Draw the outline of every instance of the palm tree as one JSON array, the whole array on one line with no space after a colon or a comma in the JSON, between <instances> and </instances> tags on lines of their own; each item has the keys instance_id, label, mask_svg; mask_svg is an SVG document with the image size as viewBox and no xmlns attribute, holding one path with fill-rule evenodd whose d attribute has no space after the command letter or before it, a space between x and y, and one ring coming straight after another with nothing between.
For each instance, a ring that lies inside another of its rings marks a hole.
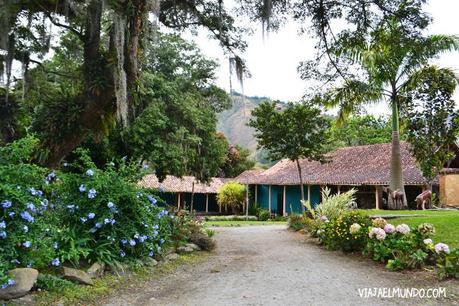
<instances>
[{"instance_id":1,"label":"palm tree","mask_svg":"<svg viewBox=\"0 0 459 306\"><path fill-rule=\"evenodd\" d=\"M403 205L396 206L389 197L389 209L401 209L406 207L406 198L404 190L400 145L399 109L403 102L404 94L408 89L408 84L416 84L416 75L429 65L429 60L439 55L440 53L459 49L459 40L456 36L437 35L425 36L409 34L399 23L394 22L389 24L386 28L377 30L372 33L371 41L365 44L343 47L339 54L349 60L365 73L365 77L361 79L356 78L346 79L342 86L332 89L325 96L327 107L339 107L338 122L343 122L348 115L357 110L360 106L386 101L391 105L392 117L392 141L390 179L390 189L395 190L400 190L404 195Z\"/></svg>"}]
</instances>

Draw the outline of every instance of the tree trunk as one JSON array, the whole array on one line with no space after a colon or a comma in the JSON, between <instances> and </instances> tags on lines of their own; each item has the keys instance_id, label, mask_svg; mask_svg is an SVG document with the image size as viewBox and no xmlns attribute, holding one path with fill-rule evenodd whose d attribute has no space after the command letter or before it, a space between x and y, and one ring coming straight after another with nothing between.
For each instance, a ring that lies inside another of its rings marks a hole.
<instances>
[{"instance_id":1,"label":"tree trunk","mask_svg":"<svg viewBox=\"0 0 459 306\"><path fill-rule=\"evenodd\" d=\"M101 40L102 0L92 0L88 6L88 11L83 40L84 50L83 76L85 87L79 98L83 106L77 132L73 131L64 139L48 139L41 145L50 150L43 163L52 168L58 167L62 159L75 149L91 131L97 132L101 126L102 120L116 113L116 98L113 74L113 66L107 60L100 47ZM126 76L128 95L128 119L133 120L135 113L130 105L134 99L133 94L135 93L139 76L138 58L140 46L140 37L147 8L145 0L134 1L133 16L129 17L129 28L126 34L127 39L124 62L126 69ZM99 90L94 88L94 76L105 77L105 85ZM109 53L115 58L116 51L111 35Z\"/></svg>"},{"instance_id":2,"label":"tree trunk","mask_svg":"<svg viewBox=\"0 0 459 306\"><path fill-rule=\"evenodd\" d=\"M296 161L299 177L300 182L301 196L301 200L303 201L305 200L304 189L304 185L302 176L302 172L300 163L298 159ZM303 213L305 212L305 208L304 205L301 204L301 209Z\"/></svg>"},{"instance_id":3,"label":"tree trunk","mask_svg":"<svg viewBox=\"0 0 459 306\"><path fill-rule=\"evenodd\" d=\"M403 193L403 204L399 205L393 202L391 195L389 195L388 200L388 209L402 209L407 206L406 201L406 196L404 187L403 176L403 171L401 154L400 143L400 135L398 103L396 99L392 99L392 134L391 157L390 180L390 187L393 191L398 190Z\"/></svg>"},{"instance_id":4,"label":"tree trunk","mask_svg":"<svg viewBox=\"0 0 459 306\"><path fill-rule=\"evenodd\" d=\"M193 181L192 185L192 189L190 208L190 213L194 212L193 211L194 200L195 188L195 182Z\"/></svg>"}]
</instances>

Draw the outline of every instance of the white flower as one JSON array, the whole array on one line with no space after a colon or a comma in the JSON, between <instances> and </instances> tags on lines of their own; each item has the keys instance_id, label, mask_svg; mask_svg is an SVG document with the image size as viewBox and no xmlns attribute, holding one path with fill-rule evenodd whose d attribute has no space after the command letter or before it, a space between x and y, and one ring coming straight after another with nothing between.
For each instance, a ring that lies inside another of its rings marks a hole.
<instances>
[{"instance_id":1,"label":"white flower","mask_svg":"<svg viewBox=\"0 0 459 306\"><path fill-rule=\"evenodd\" d=\"M386 237L386 232L382 229L378 227L372 227L369 233L369 237L372 238L377 237L375 238L381 241L385 239Z\"/></svg>"},{"instance_id":2,"label":"white flower","mask_svg":"<svg viewBox=\"0 0 459 306\"><path fill-rule=\"evenodd\" d=\"M435 248L436 253L439 254L442 252L446 253L447 254L451 253L450 252L449 246L443 243L437 243L434 248Z\"/></svg>"},{"instance_id":3,"label":"white flower","mask_svg":"<svg viewBox=\"0 0 459 306\"><path fill-rule=\"evenodd\" d=\"M424 239L423 242L425 245L428 245L433 243L432 239L428 238L429 239Z\"/></svg>"},{"instance_id":4,"label":"white flower","mask_svg":"<svg viewBox=\"0 0 459 306\"><path fill-rule=\"evenodd\" d=\"M398 232L404 235L408 235L410 232L410 227L406 224L399 224L401 225L397 225L396 230Z\"/></svg>"},{"instance_id":5,"label":"white flower","mask_svg":"<svg viewBox=\"0 0 459 306\"><path fill-rule=\"evenodd\" d=\"M354 223L350 226L350 230L349 230L351 234L355 234L359 232L361 228L360 224L356 223Z\"/></svg>"}]
</instances>

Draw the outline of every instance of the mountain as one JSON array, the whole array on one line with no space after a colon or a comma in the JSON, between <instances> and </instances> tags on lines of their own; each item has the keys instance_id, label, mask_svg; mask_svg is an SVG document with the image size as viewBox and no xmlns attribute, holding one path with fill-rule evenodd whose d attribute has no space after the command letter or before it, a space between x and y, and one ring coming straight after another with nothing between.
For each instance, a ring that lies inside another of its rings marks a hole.
<instances>
[{"instance_id":1,"label":"mountain","mask_svg":"<svg viewBox=\"0 0 459 306\"><path fill-rule=\"evenodd\" d=\"M265 152L257 150L257 142L254 136L254 131L252 127L247 126L251 116L251 111L262 102L270 99L266 97L249 97L245 96L245 97L238 93L233 93L232 96L233 103L231 108L218 114L218 119L217 130L223 132L231 144L236 144L248 149L251 153L251 157L261 164L270 164L269 160L267 160Z\"/></svg>"}]
</instances>

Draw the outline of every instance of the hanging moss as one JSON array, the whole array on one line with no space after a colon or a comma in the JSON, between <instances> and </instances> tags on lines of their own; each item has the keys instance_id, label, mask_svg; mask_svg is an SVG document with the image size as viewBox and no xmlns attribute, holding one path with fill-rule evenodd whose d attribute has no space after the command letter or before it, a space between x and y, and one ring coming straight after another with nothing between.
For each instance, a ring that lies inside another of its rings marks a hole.
<instances>
[{"instance_id":1,"label":"hanging moss","mask_svg":"<svg viewBox=\"0 0 459 306\"><path fill-rule=\"evenodd\" d=\"M116 100L117 104L116 113L118 120L120 120L123 125L127 125L128 121L128 112L127 89L127 84L126 73L124 69L124 62L125 58L124 54L125 50L125 37L127 25L127 21L125 16L121 13L115 11L112 16L113 20L113 28L112 43L115 48L117 60L117 64L114 70L114 80Z\"/></svg>"}]
</instances>

